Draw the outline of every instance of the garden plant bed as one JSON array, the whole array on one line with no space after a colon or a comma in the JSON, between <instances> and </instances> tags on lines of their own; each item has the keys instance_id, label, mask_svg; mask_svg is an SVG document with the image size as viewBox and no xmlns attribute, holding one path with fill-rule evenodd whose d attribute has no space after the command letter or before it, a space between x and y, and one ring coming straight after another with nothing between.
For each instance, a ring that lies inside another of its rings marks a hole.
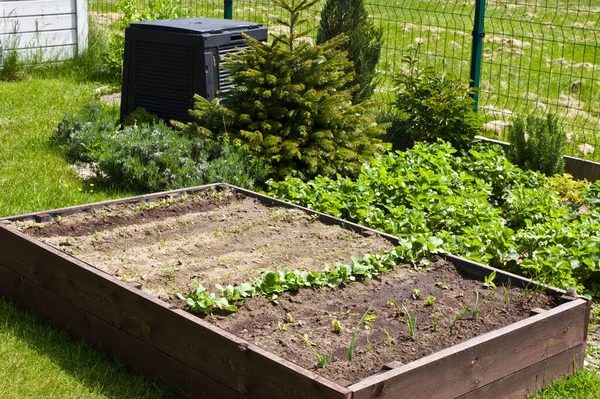
<instances>
[{"instance_id":1,"label":"garden plant bed","mask_svg":"<svg viewBox=\"0 0 600 399\"><path fill-rule=\"evenodd\" d=\"M351 262L350 255L394 248L394 238L328 216L308 211L247 191L216 184L217 191L198 188L9 218L0 224L0 292L28 310L40 312L57 325L98 346L127 365L195 397L398 397L490 397L518 397L550 383L552 379L582 366L590 301L576 298L557 305L564 292L549 287L544 291L524 278L497 270L496 289L483 286L483 278L495 270L448 254L420 272L409 265L399 265L394 271L335 289L307 290L279 295L276 306L262 297L243 300L238 312L227 316L220 314L204 319L185 312L173 293L189 291L195 277L207 287L253 281L265 269L277 270L286 267L321 270L327 264ZM334 354L327 368L315 369L316 358L302 337L306 337L320 354ZM348 361L348 349L354 328L359 323L353 362ZM409 338L406 311L417 320L414 337ZM455 316L471 302L463 318L452 326ZM359 321L369 307L368 329ZM333 332L333 318L343 326L340 333ZM169 198L198 191L184 200ZM531 307L546 311L529 317ZM427 297L435 296L434 306L427 306ZM479 313L473 315L474 303L480 303ZM433 330L434 307L439 321ZM121 280L88 264L120 276ZM19 232L10 221L28 233ZM510 280L510 289L501 286Z\"/></svg>"}]
</instances>

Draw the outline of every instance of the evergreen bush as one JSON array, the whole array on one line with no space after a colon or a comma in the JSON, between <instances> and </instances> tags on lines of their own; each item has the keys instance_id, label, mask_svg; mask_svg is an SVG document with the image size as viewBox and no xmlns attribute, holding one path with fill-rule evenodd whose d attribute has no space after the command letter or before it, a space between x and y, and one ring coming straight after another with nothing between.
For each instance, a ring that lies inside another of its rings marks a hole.
<instances>
[{"instance_id":1,"label":"evergreen bush","mask_svg":"<svg viewBox=\"0 0 600 399\"><path fill-rule=\"evenodd\" d=\"M556 116L549 114L545 118L532 115L530 115L525 118L521 116L516 117L513 124L508 127L508 137L511 144L507 154L508 159L522 168L541 172L549 176L563 173L564 169L564 161L563 157L567 139L564 131L559 124Z\"/></svg>"},{"instance_id":2,"label":"evergreen bush","mask_svg":"<svg viewBox=\"0 0 600 399\"><path fill-rule=\"evenodd\" d=\"M210 135L214 133L226 134L247 144L255 156L263 158L272 168L275 179L289 175L309 179L315 176L356 175L363 163L382 153L386 147L380 139L384 132L384 127L377 124L371 112L374 103L368 101L352 104L352 93L346 88L354 75L351 63L341 48L345 40L341 35L321 45L313 45L296 39L304 33L299 31L304 20L300 15L314 3L307 0L275 0L291 17L286 23L289 31L278 36L270 43L263 43L247 36L246 41L251 49L241 54L229 54L222 66L227 71L233 84L231 91L223 95L223 102L210 102L198 97L191 113L191 122L186 125L174 123L192 134Z\"/></svg>"},{"instance_id":3,"label":"evergreen bush","mask_svg":"<svg viewBox=\"0 0 600 399\"><path fill-rule=\"evenodd\" d=\"M418 68L416 58L407 55L404 60L408 65L408 71L400 73L396 80L397 88L392 126L388 131L388 138L393 144L395 149L402 149L411 148L415 141L433 143L439 138L452 144L454 148L461 150L469 148L472 144L475 137L481 130L481 124L473 108L472 90L467 85L451 75L446 73L437 72L430 67Z\"/></svg>"},{"instance_id":4,"label":"evergreen bush","mask_svg":"<svg viewBox=\"0 0 600 399\"><path fill-rule=\"evenodd\" d=\"M320 24L317 34L317 44L322 44L339 35L346 35L350 39L343 45L342 49L348 52L348 56L354 65L355 78L350 82L351 86L358 86L353 94L353 101L358 102L370 98L375 87L376 68L380 57L383 41L383 29L375 27L364 5L364 0L327 0L322 10Z\"/></svg>"}]
</instances>

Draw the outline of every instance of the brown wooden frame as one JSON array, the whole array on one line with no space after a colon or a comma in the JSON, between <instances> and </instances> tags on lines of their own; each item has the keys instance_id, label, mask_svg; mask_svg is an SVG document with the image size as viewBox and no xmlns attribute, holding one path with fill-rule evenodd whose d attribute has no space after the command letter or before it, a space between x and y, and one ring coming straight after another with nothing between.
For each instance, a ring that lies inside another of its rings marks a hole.
<instances>
[{"instance_id":1,"label":"brown wooden frame","mask_svg":"<svg viewBox=\"0 0 600 399\"><path fill-rule=\"evenodd\" d=\"M341 386L258 347L199 318L149 295L114 277L12 228L7 222L18 220L44 220L124 202L141 202L176 196L210 188L233 190L269 205L299 208L317 216L323 223L336 224L367 235L377 234L397 244L397 238L349 222L243 189L223 184L211 185L35 213L0 219L0 295L11 299L19 306L29 311L41 314L57 326L99 348L129 367L194 398L280 397L285 398L469 398L489 397L502 398L522 397L583 366L591 301L584 298L570 300L558 307L451 347L413 362L367 378L348 386ZM445 258L473 276L486 276L495 270L499 279L524 286L534 284L531 280L448 254ZM545 292L559 296L565 291L545 286Z\"/></svg>"}]
</instances>

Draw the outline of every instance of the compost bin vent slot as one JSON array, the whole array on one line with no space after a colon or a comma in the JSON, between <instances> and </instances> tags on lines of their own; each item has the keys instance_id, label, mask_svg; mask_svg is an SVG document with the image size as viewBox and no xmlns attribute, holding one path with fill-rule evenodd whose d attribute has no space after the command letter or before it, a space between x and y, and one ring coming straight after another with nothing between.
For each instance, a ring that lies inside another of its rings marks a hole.
<instances>
[{"instance_id":1,"label":"compost bin vent slot","mask_svg":"<svg viewBox=\"0 0 600 399\"><path fill-rule=\"evenodd\" d=\"M232 84L229 77L229 72L224 69L221 64L226 58L228 54L241 54L244 49L248 49L250 47L244 44L229 46L223 46L219 47L219 62L220 66L219 71L219 90L221 94L229 92Z\"/></svg>"},{"instance_id":2,"label":"compost bin vent slot","mask_svg":"<svg viewBox=\"0 0 600 399\"><path fill-rule=\"evenodd\" d=\"M221 92L226 93L232 88L228 74L220 69L221 61L229 53L239 53L246 45L244 41L245 34L261 41L267 41L267 28L251 22L205 18L183 18L174 20L143 21L132 23L125 31L125 48L123 62L123 82L121 97L121 121L137 108L142 107L168 121L173 119L184 122L190 121L188 112L193 106L193 95L197 94L211 100Z\"/></svg>"}]
</instances>

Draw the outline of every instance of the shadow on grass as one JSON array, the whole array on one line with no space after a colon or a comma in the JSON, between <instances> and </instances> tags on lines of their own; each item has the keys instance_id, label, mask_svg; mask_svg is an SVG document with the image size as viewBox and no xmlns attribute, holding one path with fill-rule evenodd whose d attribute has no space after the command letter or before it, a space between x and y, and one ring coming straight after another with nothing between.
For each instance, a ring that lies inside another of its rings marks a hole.
<instances>
[{"instance_id":1,"label":"shadow on grass","mask_svg":"<svg viewBox=\"0 0 600 399\"><path fill-rule=\"evenodd\" d=\"M137 398L151 399L158 398L178 399L182 397L165 388L129 372L123 364L116 361L82 341L75 340L65 333L55 329L40 317L20 310L10 301L0 298L0 355L9 355L0 357L0 376L8 371L7 377L11 377L10 369L14 363L11 359L28 356L28 359L20 362L20 367L30 367L24 374L30 375L38 373L42 381L28 380L27 384L32 390L31 397L36 397L39 385L47 384L47 373L51 365L55 365L67 376L66 380L73 380L74 391L89 391L89 395L81 396L76 392L67 397L104 398L108 399ZM15 372L12 378L4 378L3 384L7 392L12 392L10 380L16 380L11 384L19 384L18 377ZM58 378L52 382L58 386L46 388L50 391L65 390L64 379ZM22 386L18 389L26 395ZM17 344L10 347L12 342Z\"/></svg>"}]
</instances>

